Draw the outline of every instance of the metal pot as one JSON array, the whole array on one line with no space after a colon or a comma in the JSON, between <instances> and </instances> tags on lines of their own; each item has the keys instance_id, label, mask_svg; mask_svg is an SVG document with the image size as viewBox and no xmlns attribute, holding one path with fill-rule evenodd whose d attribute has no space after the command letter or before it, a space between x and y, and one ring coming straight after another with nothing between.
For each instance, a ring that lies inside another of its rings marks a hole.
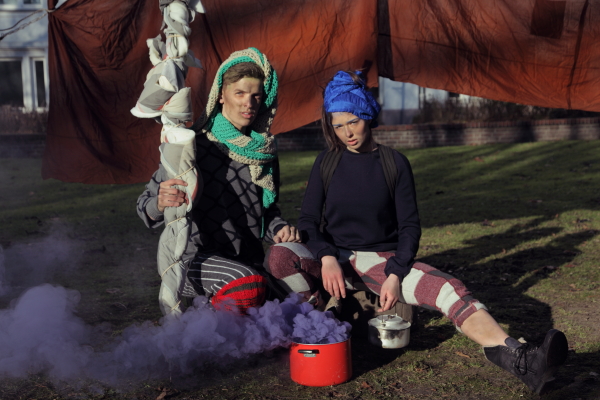
<instances>
[{"instance_id":1,"label":"metal pot","mask_svg":"<svg viewBox=\"0 0 600 400\"><path fill-rule=\"evenodd\" d=\"M404 347L408 345L410 338L410 329L411 323L402 319L402 318L397 315L381 315L368 321L368 337L371 344L384 348L396 349Z\"/></svg>"},{"instance_id":2,"label":"metal pot","mask_svg":"<svg viewBox=\"0 0 600 400\"><path fill-rule=\"evenodd\" d=\"M290 374L293 381L306 386L327 386L339 384L345 382L351 378L352 374L352 367L350 337L346 340L341 342L330 344L312 344L292 343L290 349Z\"/></svg>"}]
</instances>

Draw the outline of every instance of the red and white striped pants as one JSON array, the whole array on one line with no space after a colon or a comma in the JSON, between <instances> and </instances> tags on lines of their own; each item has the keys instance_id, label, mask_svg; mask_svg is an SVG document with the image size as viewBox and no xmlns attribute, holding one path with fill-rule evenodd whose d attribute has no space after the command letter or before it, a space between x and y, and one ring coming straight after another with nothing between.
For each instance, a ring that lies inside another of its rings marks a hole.
<instances>
[{"instance_id":1,"label":"red and white striped pants","mask_svg":"<svg viewBox=\"0 0 600 400\"><path fill-rule=\"evenodd\" d=\"M461 281L424 263L416 262L401 284L401 302L442 312L446 316L459 328L467 318L479 309L487 309L484 305L474 298ZM318 296L318 281L321 277L321 262L315 259L310 251L305 245L296 243L281 243L271 247L267 260L269 272L277 279L280 286L288 291L302 294L307 301ZM383 283L387 278L384 271L387 260L395 254L390 252L372 252L340 250L339 262L343 270L347 289L368 290L379 295Z\"/></svg>"}]
</instances>

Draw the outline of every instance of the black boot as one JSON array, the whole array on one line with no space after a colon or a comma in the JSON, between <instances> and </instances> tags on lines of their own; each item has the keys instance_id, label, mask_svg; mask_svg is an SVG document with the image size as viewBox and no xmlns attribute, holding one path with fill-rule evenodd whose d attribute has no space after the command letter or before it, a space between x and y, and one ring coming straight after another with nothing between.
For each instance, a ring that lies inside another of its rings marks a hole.
<instances>
[{"instance_id":1,"label":"black boot","mask_svg":"<svg viewBox=\"0 0 600 400\"><path fill-rule=\"evenodd\" d=\"M546 392L550 389L550 382L554 380L554 374L557 368L564 363L567 357L568 347L567 339L563 333L555 329L551 329L546 335L543 344L539 347L533 346L527 343L523 344L510 337L505 342L507 346L502 346L484 347L484 354L488 360L513 374L523 381L530 389L538 394L542 394Z\"/></svg>"}]
</instances>

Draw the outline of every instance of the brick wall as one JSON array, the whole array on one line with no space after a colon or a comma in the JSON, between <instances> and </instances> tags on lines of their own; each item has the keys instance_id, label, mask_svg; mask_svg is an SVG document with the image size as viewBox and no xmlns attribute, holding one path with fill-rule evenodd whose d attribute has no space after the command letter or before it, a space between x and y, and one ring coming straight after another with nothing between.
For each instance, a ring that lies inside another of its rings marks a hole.
<instances>
[{"instance_id":1,"label":"brick wall","mask_svg":"<svg viewBox=\"0 0 600 400\"><path fill-rule=\"evenodd\" d=\"M600 118L583 118L585 119L515 122L473 123L437 125L403 125L378 127L373 131L376 142L396 148L415 148L462 145L474 145L500 143L513 143L543 141L576 140L600 140ZM20 135L0 135L0 158L33 157L41 157L44 150L46 136L42 134L36 135L18 134ZM320 150L326 147L321 131L318 127L310 126L276 135L279 151L308 150Z\"/></svg>"},{"instance_id":2,"label":"brick wall","mask_svg":"<svg viewBox=\"0 0 600 400\"><path fill-rule=\"evenodd\" d=\"M451 124L429 125L430 124L414 125L383 126L375 128L373 132L376 142L397 148L417 148L443 146L491 144L498 143L515 143L541 141L576 140L595 140L600 139L600 117L568 120L550 120L519 122L507 122ZM311 127L284 133L277 135L279 150L316 150L325 148L325 143L319 128Z\"/></svg>"}]
</instances>

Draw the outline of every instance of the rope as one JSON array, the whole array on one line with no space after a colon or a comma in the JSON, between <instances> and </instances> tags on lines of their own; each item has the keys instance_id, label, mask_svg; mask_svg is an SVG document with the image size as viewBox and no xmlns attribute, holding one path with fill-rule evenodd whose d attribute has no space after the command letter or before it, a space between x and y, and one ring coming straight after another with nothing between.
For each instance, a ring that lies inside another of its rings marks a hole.
<instances>
[{"instance_id":1,"label":"rope","mask_svg":"<svg viewBox=\"0 0 600 400\"><path fill-rule=\"evenodd\" d=\"M177 261L169 266L167 269L165 269L161 275L161 279L164 275L164 274L177 264L178 264L180 260Z\"/></svg>"},{"instance_id":2,"label":"rope","mask_svg":"<svg viewBox=\"0 0 600 400\"><path fill-rule=\"evenodd\" d=\"M183 217L181 217L174 220L168 223L165 228L172 224L173 223L174 223L185 218L185 216Z\"/></svg>"},{"instance_id":3,"label":"rope","mask_svg":"<svg viewBox=\"0 0 600 400\"><path fill-rule=\"evenodd\" d=\"M195 164L193 165L187 170L174 177L173 179L177 179L189 172L193 170L195 168Z\"/></svg>"},{"instance_id":4,"label":"rope","mask_svg":"<svg viewBox=\"0 0 600 400\"><path fill-rule=\"evenodd\" d=\"M54 12L55 10L44 9L40 9L35 11L19 20L16 24L8 28L0 29L0 31L8 31L0 36L0 41L9 35L23 29L28 26L40 20L46 16L50 13ZM18 26L21 22L34 15L41 12L44 12L44 14L37 18L15 29L12 29Z\"/></svg>"},{"instance_id":5,"label":"rope","mask_svg":"<svg viewBox=\"0 0 600 400\"><path fill-rule=\"evenodd\" d=\"M178 308L179 304L180 306L181 300L180 300L169 310L172 311L177 308Z\"/></svg>"}]
</instances>

